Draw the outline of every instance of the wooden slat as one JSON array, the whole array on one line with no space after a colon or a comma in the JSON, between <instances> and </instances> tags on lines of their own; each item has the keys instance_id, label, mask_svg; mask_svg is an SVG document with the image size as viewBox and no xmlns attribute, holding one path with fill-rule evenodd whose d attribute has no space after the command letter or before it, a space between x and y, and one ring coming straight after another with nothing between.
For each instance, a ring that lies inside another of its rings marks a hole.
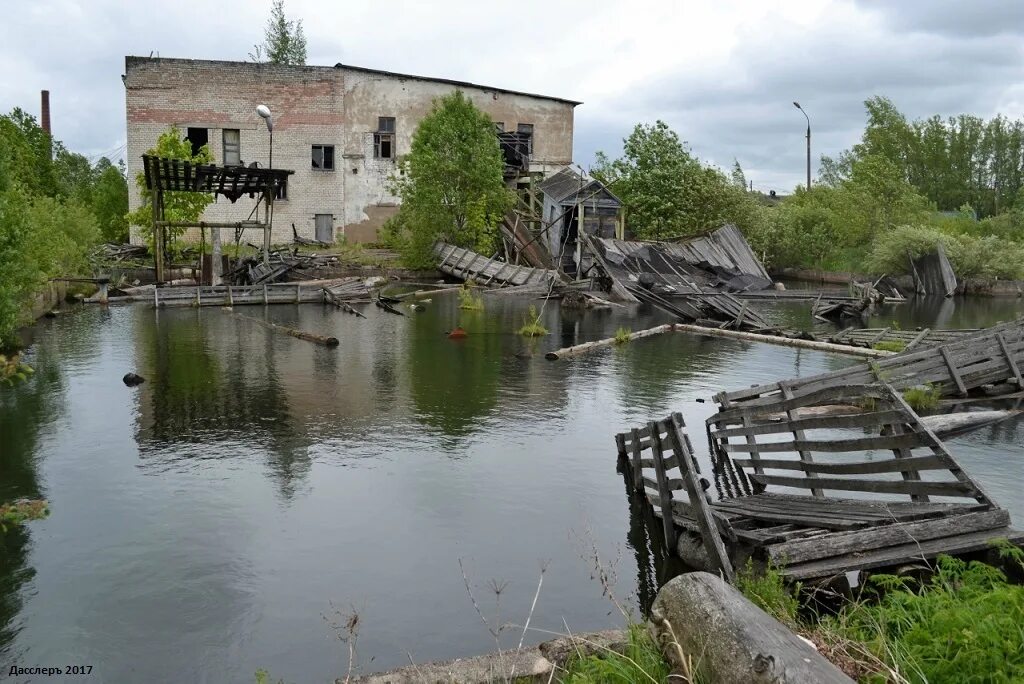
<instances>
[{"instance_id":1,"label":"wooden slat","mask_svg":"<svg viewBox=\"0 0 1024 684\"><path fill-rule=\"evenodd\" d=\"M926 338L930 332L930 328L923 328L914 338L914 339L909 342L904 349L904 352L912 350Z\"/></svg>"},{"instance_id":2,"label":"wooden slat","mask_svg":"<svg viewBox=\"0 0 1024 684\"><path fill-rule=\"evenodd\" d=\"M976 490L968 483L959 481L949 482L912 481L847 479L839 478L820 478L816 479L760 474L749 476L754 480L762 484L802 488L818 487L822 489L844 491L859 491L879 493L908 494L919 493L946 496L975 496Z\"/></svg>"},{"instance_id":3,"label":"wooden slat","mask_svg":"<svg viewBox=\"0 0 1024 684\"><path fill-rule=\"evenodd\" d=\"M662 458L662 443L656 424L652 421L647 424L651 431L652 451L655 462L655 470L657 481L657 489L661 506L662 511L671 511L672 497ZM670 550L674 550L676 545L676 531L670 514L663 516L663 528L666 545Z\"/></svg>"},{"instance_id":4,"label":"wooden slat","mask_svg":"<svg viewBox=\"0 0 1024 684\"><path fill-rule=\"evenodd\" d=\"M675 413L670 416L671 426L667 433L668 440L680 460L680 468L689 498L689 502L695 509L698 524L701 528L703 542L711 560L724 575L728 581L732 581L734 574L733 569L711 509L705 497L703 489L698 480L692 453L688 451L682 435L684 425L681 414ZM652 433L656 431L655 423L650 423ZM652 439L657 439L660 443L660 438L652 435Z\"/></svg>"},{"instance_id":5,"label":"wooden slat","mask_svg":"<svg viewBox=\"0 0 1024 684\"><path fill-rule=\"evenodd\" d=\"M968 393L967 389L947 348L943 346L938 349L948 369L950 377L954 382L960 395L965 397Z\"/></svg>"},{"instance_id":6,"label":"wooden slat","mask_svg":"<svg viewBox=\"0 0 1024 684\"><path fill-rule=\"evenodd\" d=\"M779 381L780 390L784 399L788 400L793 398L793 394L791 389L787 383ZM798 454L802 463L807 464L813 463L813 457L809 450L801 449ZM795 444L806 440L805 432L798 428L793 430ZM823 490L811 487L812 496L819 497L823 496ZM789 410L786 415L791 423L795 417L793 410ZM805 470L808 478L816 478L817 474L812 471Z\"/></svg>"},{"instance_id":7,"label":"wooden slat","mask_svg":"<svg viewBox=\"0 0 1024 684\"><path fill-rule=\"evenodd\" d=\"M940 457L930 455L911 457L902 461L888 458L871 461L861 461L837 463L829 463L818 461L808 464L798 460L768 459L761 459L755 462L767 469L800 470L822 474L871 474L901 472L908 469L927 470L947 469L946 465ZM748 467L754 464L752 459L732 459L737 466Z\"/></svg>"},{"instance_id":8,"label":"wooden slat","mask_svg":"<svg viewBox=\"0 0 1024 684\"><path fill-rule=\"evenodd\" d=\"M780 442L768 442L751 445L747 444L731 444L723 445L726 452L761 453L810 451L827 452L852 452L879 449L889 450L902 447L911 448L923 446L926 442L917 434L910 433L901 435L888 435L829 440L795 440Z\"/></svg>"},{"instance_id":9,"label":"wooden slat","mask_svg":"<svg viewBox=\"0 0 1024 684\"><path fill-rule=\"evenodd\" d=\"M810 540L795 540L766 547L770 559L786 564L800 563L855 552L860 552L914 542L919 542L976 531L1004 527L1010 524L1009 514L1003 509L994 510L908 523L896 523L877 526L859 531L830 534Z\"/></svg>"},{"instance_id":10,"label":"wooden slat","mask_svg":"<svg viewBox=\"0 0 1024 684\"><path fill-rule=\"evenodd\" d=\"M910 543L867 552L857 552L818 561L785 566L781 572L794 579L804 579L833 576L845 572L885 566L921 559L929 559L941 554L956 554L991 548L995 539L1006 539L1013 543L1020 544L1024 539L1024 534L1007 527L938 538L927 541Z\"/></svg>"},{"instance_id":11,"label":"wooden slat","mask_svg":"<svg viewBox=\"0 0 1024 684\"><path fill-rule=\"evenodd\" d=\"M639 444L638 431L634 428L632 431L631 457L634 486L638 489L642 488L643 479L642 475L641 448Z\"/></svg>"},{"instance_id":12,"label":"wooden slat","mask_svg":"<svg viewBox=\"0 0 1024 684\"><path fill-rule=\"evenodd\" d=\"M1006 340L1002 333L997 333L996 339L1005 358L1008 367L1016 383L1019 388L1024 388L1024 379L1014 358L1008 347Z\"/></svg>"},{"instance_id":13,"label":"wooden slat","mask_svg":"<svg viewBox=\"0 0 1024 684\"><path fill-rule=\"evenodd\" d=\"M902 415L901 411L893 410L830 416L817 416L791 419L787 421L775 421L767 423L757 423L749 426L732 427L714 431L714 436L719 437L729 437L749 434L756 435L791 432L795 429L805 430L814 429L836 429L870 427L878 426L891 423L899 419Z\"/></svg>"}]
</instances>

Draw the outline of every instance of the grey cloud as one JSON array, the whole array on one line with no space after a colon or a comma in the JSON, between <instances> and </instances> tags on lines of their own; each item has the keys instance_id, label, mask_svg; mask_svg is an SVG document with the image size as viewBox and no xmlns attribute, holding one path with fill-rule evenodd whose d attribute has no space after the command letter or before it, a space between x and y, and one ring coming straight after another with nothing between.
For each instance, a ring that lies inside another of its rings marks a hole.
<instances>
[{"instance_id":1,"label":"grey cloud","mask_svg":"<svg viewBox=\"0 0 1024 684\"><path fill-rule=\"evenodd\" d=\"M902 0L891 2L884 0L857 0L856 5L884 17L894 30L929 33L950 36L984 37L1011 34L1024 35L1024 4L1017 0Z\"/></svg>"}]
</instances>

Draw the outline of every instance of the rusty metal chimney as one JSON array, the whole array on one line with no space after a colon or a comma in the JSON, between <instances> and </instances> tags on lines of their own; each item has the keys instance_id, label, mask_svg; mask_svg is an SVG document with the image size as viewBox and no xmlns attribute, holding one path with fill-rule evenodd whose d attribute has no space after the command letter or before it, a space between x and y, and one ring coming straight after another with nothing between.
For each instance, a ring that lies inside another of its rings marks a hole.
<instances>
[{"instance_id":1,"label":"rusty metal chimney","mask_svg":"<svg viewBox=\"0 0 1024 684\"><path fill-rule=\"evenodd\" d=\"M46 133L52 135L51 126L49 91L47 90L41 90L41 127Z\"/></svg>"}]
</instances>

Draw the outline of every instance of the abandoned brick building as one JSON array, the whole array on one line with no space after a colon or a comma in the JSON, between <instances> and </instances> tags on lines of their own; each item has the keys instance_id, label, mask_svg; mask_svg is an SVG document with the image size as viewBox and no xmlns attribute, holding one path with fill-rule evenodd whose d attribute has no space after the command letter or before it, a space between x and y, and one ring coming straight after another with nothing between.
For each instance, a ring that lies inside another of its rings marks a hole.
<instances>
[{"instance_id":1,"label":"abandoned brick building","mask_svg":"<svg viewBox=\"0 0 1024 684\"><path fill-rule=\"evenodd\" d=\"M269 132L255 110L260 103L269 106L274 119L273 166L296 171L275 204L273 242L289 242L293 223L299 236L327 241L343 238L354 243L374 241L382 224L397 211L397 199L389 192L387 180L396 170L396 159L409 151L413 133L436 99L458 89L492 117L502 135L502 147L509 165L509 182L550 174L572 161L574 109L579 102L450 80L420 77L339 64L333 67L272 65L257 63L127 56L123 79L126 90L127 152L129 179L142 171L142 155L156 143L159 135L173 125L183 131L196 148L207 143L216 164L270 164ZM208 207L203 218L209 221L243 221L256 201L243 197L233 205L222 197ZM130 206L134 211L142 201L135 183L131 183Z\"/></svg>"}]
</instances>

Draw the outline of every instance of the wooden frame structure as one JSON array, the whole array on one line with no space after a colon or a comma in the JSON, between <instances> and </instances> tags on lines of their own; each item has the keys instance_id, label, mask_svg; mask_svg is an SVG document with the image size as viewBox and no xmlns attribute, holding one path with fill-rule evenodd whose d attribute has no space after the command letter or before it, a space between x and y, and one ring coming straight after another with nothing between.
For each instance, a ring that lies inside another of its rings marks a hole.
<instances>
[{"instance_id":1,"label":"wooden frame structure","mask_svg":"<svg viewBox=\"0 0 1024 684\"><path fill-rule=\"evenodd\" d=\"M496 260L496 256L487 257L471 250L451 245L439 240L434 246L434 253L440 260L437 268L443 273L464 280L473 279L482 285L500 287L531 285L547 287L554 283L559 284L564 282L558 272L554 270L523 266Z\"/></svg>"},{"instance_id":2,"label":"wooden frame structure","mask_svg":"<svg viewBox=\"0 0 1024 684\"><path fill-rule=\"evenodd\" d=\"M143 155L145 184L151 193L156 280L159 284L165 281L166 228L210 228L219 239L219 229L230 228L240 232L246 229L263 230L263 250L264 262L269 260L274 198L294 172L290 170L235 166L195 165L183 160ZM165 220L164 194L168 192L198 192L225 196L233 203L243 195L260 198L252 213L257 215L261 204L264 208L263 220L249 220L233 222L176 222Z\"/></svg>"},{"instance_id":3,"label":"wooden frame structure","mask_svg":"<svg viewBox=\"0 0 1024 684\"><path fill-rule=\"evenodd\" d=\"M960 553L984 549L995 539L1024 542L1023 534L1009 528L1010 518L959 465L944 444L924 423L890 384L844 387L844 397L871 397L875 408L855 415L821 416L805 411L815 403L815 396L794 397L791 388L784 383L782 399L772 404L726 408L708 419L708 434L716 471L728 471L736 487L720 501L709 501L698 485L699 471L678 415L616 436L619 457L637 492L642 492L663 522L668 546L676 547L676 527L698 533L713 565L729 577L733 558L751 555L782 566L784 574L795 579L826 578L848 571L888 566L933 557L941 553ZM675 499L672 493L686 489L686 501ZM674 453L667 459L662 452L667 441ZM643 474L654 469L655 479ZM670 475L678 467L679 477Z\"/></svg>"}]
</instances>

